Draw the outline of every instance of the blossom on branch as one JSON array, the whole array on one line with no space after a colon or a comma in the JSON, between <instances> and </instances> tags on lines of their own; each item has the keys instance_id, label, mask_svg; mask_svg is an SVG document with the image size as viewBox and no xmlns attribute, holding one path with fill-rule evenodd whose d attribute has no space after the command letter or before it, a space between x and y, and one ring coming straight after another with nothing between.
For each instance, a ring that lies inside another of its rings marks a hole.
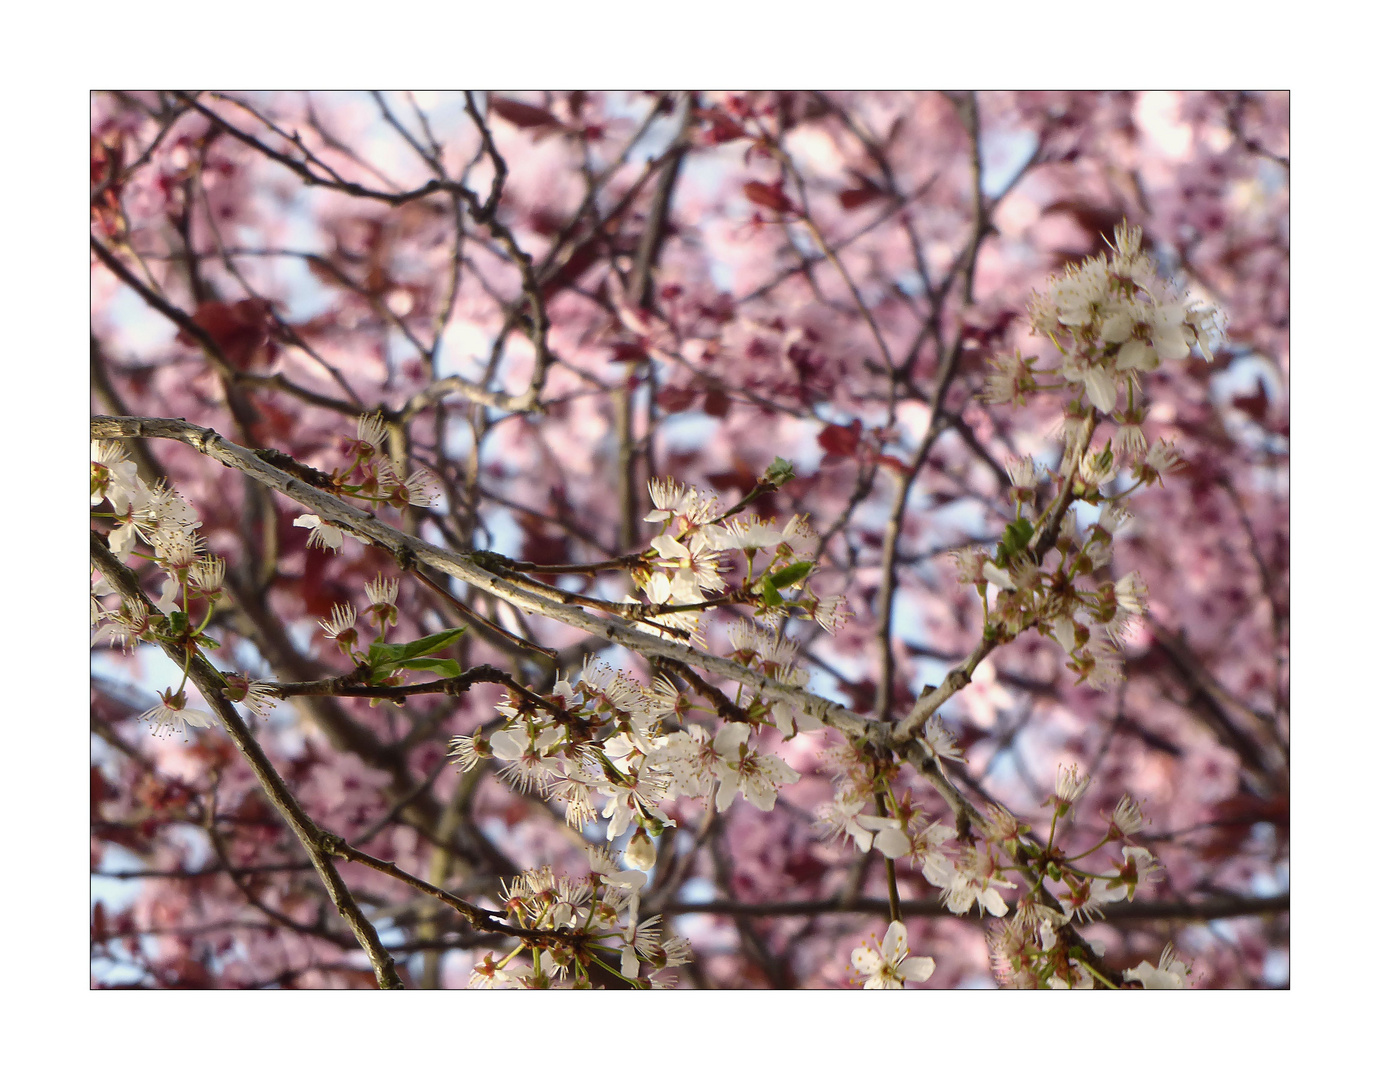
<instances>
[{"instance_id":1,"label":"blossom on branch","mask_svg":"<svg viewBox=\"0 0 1380 1080\"><path fill-rule=\"evenodd\" d=\"M307 545L309 547L315 546L336 551L342 550L344 533L340 528L322 520L317 514L305 514L294 519L293 525L307 528L311 530Z\"/></svg>"},{"instance_id":2,"label":"blossom on branch","mask_svg":"<svg viewBox=\"0 0 1380 1080\"><path fill-rule=\"evenodd\" d=\"M713 742L718 759L712 768L720 784L715 804L720 814L728 809L737 793L741 792L745 799L760 810L769 811L774 807L779 788L799 780L801 775L775 755L760 751L748 745L749 725L739 722L725 723Z\"/></svg>"},{"instance_id":3,"label":"blossom on branch","mask_svg":"<svg viewBox=\"0 0 1380 1080\"><path fill-rule=\"evenodd\" d=\"M918 983L928 981L935 969L934 959L927 957L909 956L907 930L901 922L893 921L889 925L884 938L879 945L873 937L871 944L854 949L851 956L852 965L864 979L864 989L902 988L907 980Z\"/></svg>"},{"instance_id":4,"label":"blossom on branch","mask_svg":"<svg viewBox=\"0 0 1380 1080\"><path fill-rule=\"evenodd\" d=\"M1147 961L1143 961L1134 968L1127 969L1122 973L1126 979L1140 981L1145 989L1179 989L1186 988L1190 969L1186 963L1177 959L1172 943L1165 946L1157 966Z\"/></svg>"},{"instance_id":5,"label":"blossom on branch","mask_svg":"<svg viewBox=\"0 0 1380 1080\"><path fill-rule=\"evenodd\" d=\"M214 717L207 711L188 707L186 694L184 690L175 691L168 689L160 694L160 703L140 715L139 719L151 723L154 736L161 735L166 727L168 734L176 733L185 734L188 727L205 728L212 726L216 722Z\"/></svg>"}]
</instances>

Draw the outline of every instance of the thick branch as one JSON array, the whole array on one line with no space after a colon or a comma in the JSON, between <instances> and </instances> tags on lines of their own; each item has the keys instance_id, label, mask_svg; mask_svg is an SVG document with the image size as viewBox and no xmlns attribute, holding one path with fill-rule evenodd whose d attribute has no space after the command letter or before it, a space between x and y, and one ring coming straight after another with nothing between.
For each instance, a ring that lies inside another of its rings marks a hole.
<instances>
[{"instance_id":1,"label":"thick branch","mask_svg":"<svg viewBox=\"0 0 1380 1080\"><path fill-rule=\"evenodd\" d=\"M410 559L462 580L519 608L575 627L612 644L620 645L645 657L664 657L693 665L716 676L730 679L773 699L789 702L810 715L850 736L882 741L886 734L873 721L834 702L770 678L754 670L675 641L666 640L638 630L619 619L600 620L576 606L551 601L482 568L470 554L447 551L386 525L375 517L263 461L251 451L228 440L211 430L181 420L131 417L93 417L91 427L93 439L162 438L179 441L293 499L311 511L356 536L391 550L405 565Z\"/></svg>"}]
</instances>

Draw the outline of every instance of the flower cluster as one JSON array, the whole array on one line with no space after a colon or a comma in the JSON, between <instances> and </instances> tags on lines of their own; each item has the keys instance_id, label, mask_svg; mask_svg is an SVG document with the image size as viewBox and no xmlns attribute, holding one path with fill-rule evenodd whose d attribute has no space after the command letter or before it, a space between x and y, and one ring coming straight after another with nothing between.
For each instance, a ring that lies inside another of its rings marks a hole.
<instances>
[{"instance_id":1,"label":"flower cluster","mask_svg":"<svg viewBox=\"0 0 1380 1080\"><path fill-rule=\"evenodd\" d=\"M127 650L132 643L166 641L183 647L189 658L196 647L215 647L216 643L203 632L223 595L226 565L221 558L204 553L204 542L197 530L202 525L184 499L164 482L148 485L117 443L93 441L91 445L91 506L109 505L108 511L98 513L116 524L106 538L113 556L124 560L143 542L152 552L146 557L166 575L152 611L139 599L122 600L118 608L105 608L97 599L115 593L111 584L93 582L91 612L94 645L106 641ZM160 703L139 717L151 724L155 735L167 732L185 733L188 727L209 727L214 721L212 714L187 706L185 670L182 686L162 692ZM231 673L223 676L226 696L263 717L275 703L265 684ZM190 617L195 605L205 605L200 623L195 626Z\"/></svg>"},{"instance_id":2,"label":"flower cluster","mask_svg":"<svg viewBox=\"0 0 1380 1080\"><path fill-rule=\"evenodd\" d=\"M116 558L127 558L140 540L153 549L153 562L167 574L155 606L165 617L186 609L187 601L196 595L211 605L220 597L225 569L224 561L201 554L205 545L196 530L201 526L190 506L163 481L150 486L143 481L118 444L92 442L91 469L91 506L107 501L111 509L108 516L118 523L106 539ZM96 636L125 642L139 635L130 633L136 623L146 623L147 613L130 611L127 606L119 613L103 612L115 625Z\"/></svg>"},{"instance_id":3,"label":"flower cluster","mask_svg":"<svg viewBox=\"0 0 1380 1080\"><path fill-rule=\"evenodd\" d=\"M1077 401L1083 397L1104 414L1114 414L1122 390L1127 398L1127 417L1136 412L1134 394L1140 374L1156 370L1162 362L1184 361L1195 343L1210 363L1226 329L1224 316L1213 306L1190 302L1176 287L1160 278L1152 260L1141 251L1142 231L1123 222L1115 231L1112 256L1098 255L1051 278L1045 290L1035 293L1030 303L1031 327L1037 334L1050 337L1060 349L1063 364L1055 371L1038 371L1030 359L1017 356L998 359L987 382L986 399L992 403L1023 403L1025 395L1062 384L1073 390ZM1039 380L1052 374L1058 381L1052 386Z\"/></svg>"},{"instance_id":4,"label":"flower cluster","mask_svg":"<svg viewBox=\"0 0 1380 1080\"><path fill-rule=\"evenodd\" d=\"M715 735L696 723L675 731L663 731L663 721L683 710L683 693L662 676L650 689L590 658L575 681L560 679L548 694L506 698L497 708L507 722L497 732L454 738L451 750L466 770L488 756L500 762L499 775L519 791L535 791L565 803L567 823L578 829L594 819L596 799L603 803L602 816L608 819L607 838L612 841L636 825L638 837L659 835L671 822L659 804L675 797L714 797L721 813L740 795L759 809L771 810L780 788L799 779L799 774L776 756L761 749L752 737L754 724L741 720L724 724ZM756 727L763 723L770 707L759 703Z\"/></svg>"},{"instance_id":5,"label":"flower cluster","mask_svg":"<svg viewBox=\"0 0 1380 1080\"><path fill-rule=\"evenodd\" d=\"M439 482L429 470L420 467L405 478L400 475L384 446L388 433L387 423L380 414L369 414L358 417L356 438L345 442L345 453L353 459L348 468L333 475L332 479L338 490L356 497L401 508L408 505L431 506L439 494Z\"/></svg>"},{"instance_id":6,"label":"flower cluster","mask_svg":"<svg viewBox=\"0 0 1380 1080\"><path fill-rule=\"evenodd\" d=\"M591 969L615 970L608 960L616 961L618 974L631 985L644 988L674 986L677 968L691 960L689 943L676 935L662 936L659 915L639 921L641 890L648 878L641 870L620 871L609 849L591 847L587 852L591 873L579 879L556 875L550 866L525 872L503 888L504 910L513 923L529 930L549 931L541 946L520 945L499 959L490 952L478 962L470 979L471 987L517 986L539 988L562 986L589 988ZM530 963L518 958L527 953Z\"/></svg>"},{"instance_id":7,"label":"flower cluster","mask_svg":"<svg viewBox=\"0 0 1380 1080\"><path fill-rule=\"evenodd\" d=\"M774 627L792 608L834 634L849 616L841 596L817 596L806 581L813 568L812 556L806 551L815 535L802 515L793 516L782 528L751 515L719 514L716 497L667 479L652 481L648 488L655 507L643 520L663 525L661 533L652 539L646 567L634 571L634 579L649 604L687 609L652 614L646 621L661 636L682 636L703 643L700 613L715 597L753 602L756 616ZM741 552L747 566L741 584L731 590L726 579L725 552Z\"/></svg>"},{"instance_id":8,"label":"flower cluster","mask_svg":"<svg viewBox=\"0 0 1380 1080\"><path fill-rule=\"evenodd\" d=\"M1066 927L1096 917L1107 904L1132 899L1140 882L1153 879L1159 868L1148 849L1120 843L1121 858L1097 871L1086 867L1087 860L1107 845L1117 845L1145 824L1139 806L1126 796L1119 801L1099 842L1077 856L1066 855L1054 842L1059 821L1069 816L1090 785L1076 766L1060 769L1055 790L1046 804L1054 807L1050 835L1043 845L1031 839L1008 813L994 813L988 834L997 849L1020 859L1032 888L1020 899L1014 917L988 939L995 967L1002 984L1023 987L1089 987L1105 979L1093 971L1083 947ZM1049 889L1058 889L1058 909L1042 901L1050 897Z\"/></svg>"},{"instance_id":9,"label":"flower cluster","mask_svg":"<svg viewBox=\"0 0 1380 1080\"><path fill-rule=\"evenodd\" d=\"M1149 446L1141 426L1148 412L1139 379L1165 362L1183 361L1195 343L1209 362L1221 341L1226 319L1215 307L1191 302L1158 275L1153 262L1142 250L1142 231L1124 223L1115 230L1112 254L1093 257L1055 277L1029 302L1032 329L1054 341L1061 358L1057 369L1038 369L1033 359L1007 356L994 360L984 396L990 403L1024 403L1025 395L1046 390L1065 392L1063 460L1052 479L1059 490L1036 521L1025 515L1038 504L1039 481L1033 460L1025 457L1008 465L1016 514L994 556L976 548L957 554L960 582L976 585L982 595L988 630L1006 641L1031 628L1057 641L1069 656L1068 667L1095 688L1108 689L1122 678L1118 651L1128 630L1147 609L1146 588L1134 571L1112 581L1100 573L1111 561L1112 538L1132 523L1124 501L1139 487L1159 482L1181 464L1175 446L1163 440ZM1046 516L1057 505L1063 514L1053 546L1060 559L1055 567L1043 566L1049 543L1032 550L1032 540L1049 530ZM1117 424L1116 434L1098 448L1090 444L1100 414ZM1074 500L1100 508L1097 522L1081 535ZM1124 469L1131 483L1115 494L1106 490ZM998 590L989 607L988 585Z\"/></svg>"},{"instance_id":10,"label":"flower cluster","mask_svg":"<svg viewBox=\"0 0 1380 1080\"><path fill-rule=\"evenodd\" d=\"M107 538L112 553L123 560L140 540L153 548L174 549L180 553L201 547L195 531L202 525L188 504L163 481L150 485L137 475L136 467L117 443L93 441L91 445L91 504L94 508L106 500L112 509L109 515L117 524Z\"/></svg>"},{"instance_id":11,"label":"flower cluster","mask_svg":"<svg viewBox=\"0 0 1380 1080\"><path fill-rule=\"evenodd\" d=\"M359 614L351 603L337 602L332 607L330 618L317 621L325 637L334 641L345 657L355 664L366 663L368 659L365 653L358 651L360 636L357 624ZM375 580L365 583L365 593L369 603L363 612L377 629L376 643L383 644L389 627L397 624L399 614L397 604L399 585L397 579L385 579L381 573Z\"/></svg>"},{"instance_id":12,"label":"flower cluster","mask_svg":"<svg viewBox=\"0 0 1380 1080\"><path fill-rule=\"evenodd\" d=\"M388 434L388 425L380 414L368 414L358 417L356 438L344 440L343 449L351 464L325 478L333 492L400 509L407 506L431 506L440 494L440 482L430 470L419 468L403 478L384 447ZM314 514L302 514L292 524L312 530L307 545L338 551L343 547L344 531Z\"/></svg>"},{"instance_id":13,"label":"flower cluster","mask_svg":"<svg viewBox=\"0 0 1380 1080\"><path fill-rule=\"evenodd\" d=\"M1072 508L1065 514L1054 547L1059 562L1051 567L1037 566L1026 545L1036 530L1024 517L1012 524L995 556L980 548L967 549L956 554L959 582L976 586L982 596L989 626L1008 640L1031 628L1056 641L1069 656L1068 666L1081 681L1105 690L1122 678L1118 649L1136 622L1147 610L1146 590L1139 573L1132 571L1111 582L1097 576L1110 563L1112 537L1129 526L1132 517L1123 507L1111 502L1102 505L1097 520L1083 533Z\"/></svg>"},{"instance_id":14,"label":"flower cluster","mask_svg":"<svg viewBox=\"0 0 1380 1080\"><path fill-rule=\"evenodd\" d=\"M610 842L632 830L623 855L633 868L622 876L642 883L658 858L654 839L672 824L661 804L675 798L713 799L717 812L727 812L739 796L762 812L774 809L780 789L800 779L800 773L759 743L759 732L773 728L785 739L823 726L784 696L744 686L736 701L706 691L723 722L717 729L685 718L702 707L689 692L661 674L650 688L590 657L579 674L563 677L547 692L510 693L498 706L501 725L452 740L452 754L466 771L488 758L498 762L498 775L518 791L535 792L564 804L567 824L580 830L602 815ZM848 617L841 597L819 597L804 583L814 564L803 552L813 535L802 517L793 518L782 528L754 517L719 512L716 498L669 480L651 483L652 510L645 520L662 525L632 577L649 604L657 606L641 618L655 633L704 641L701 614L717 602L750 604L762 623L741 621L727 628L731 658L787 688L804 687L808 676L795 665L795 643L784 635L783 616L789 612L811 618L832 632ZM637 923L635 891L620 946L620 973L637 979L640 963L651 962L656 970L642 984L656 985L662 969L683 961L687 951L679 938L658 942L654 920ZM563 975L574 961L555 950L514 974L517 950L502 961L487 957L476 969L475 985L549 985L552 970ZM538 893L545 910L569 921L577 904L569 898L554 901L545 877L515 884L524 919L537 917L526 894ZM730 587L728 559L740 551L747 566L740 585ZM789 476L789 464L778 462L761 483L769 491ZM345 611L327 630L335 635L353 633L353 611ZM619 906L613 902L603 925L586 917L586 926L608 927ZM596 875L609 885L622 879L596 864Z\"/></svg>"},{"instance_id":15,"label":"flower cluster","mask_svg":"<svg viewBox=\"0 0 1380 1080\"><path fill-rule=\"evenodd\" d=\"M733 697L673 664L649 687L591 657L542 693L511 683L494 722L453 740L452 754L466 771L486 759L512 788L564 804L567 825L581 831L602 817L607 841L627 836L623 858L631 869L620 871L606 848L590 851L591 875L575 881L548 868L526 872L503 888L504 907L523 942L504 956L482 958L471 985L588 985L595 966L639 986L668 985L689 952L681 938L663 938L657 916L639 921L640 891L658 860L658 838L673 824L665 804L679 798L711 800L717 812L728 813L739 796L759 811L772 811L783 788L802 778L769 749L822 726L820 718L800 706L806 676L786 633L787 616L812 619L831 633L849 616L841 596L819 596L811 588L816 537L802 516L783 525L739 512L790 476L780 460L739 505L721 513L716 498L667 479L650 484L653 507L645 521L661 526L646 551L632 559L641 620L660 634L705 643L704 614L719 606L749 607L753 619L726 626L727 657L769 680L766 690L742 681ZM1157 481L1178 463L1167 443L1148 448L1140 429L1139 374L1184 357L1195 341L1210 357L1221 323L1210 310L1190 307L1156 279L1135 230L1121 228L1112 259L1092 260L1053 282L1048 296L1031 305L1036 328L1055 337L1064 361L1056 385L1072 391L1059 469L1041 478L1031 457L1010 464L1010 496L1017 510L995 553L979 549L958 553L959 580L978 587L988 640L1007 641L1031 628L1059 642L1070 669L1096 688L1120 678L1117 651L1147 607L1145 587L1134 572L1113 578L1112 540L1131 525L1121 493L1106 490L1127 467L1132 489ZM833 798L817 815L828 838L911 863L953 913L1012 914L1006 894L1023 879L1029 890L1013 902L1017 910L990 940L1002 977L1015 985L1084 986L1109 980L1072 928L1110 903L1131 899L1140 883L1153 877L1157 864L1146 849L1127 842L1142 825L1139 808L1128 797L1111 816L1104 838L1075 857L1054 846L1058 827L1088 788L1075 768L1060 773L1047 841L1032 839L1031 830L999 806L960 830L923 814L914 793L900 784L901 763L883 741L856 741L828 752L836 773ZM191 510L173 491L144 484L118 447L93 444L92 506L107 502L116 525L110 544L121 556L142 540L167 578L153 611L134 601L108 611L93 592L92 623L121 646L180 633L190 658L224 586L225 563L205 553ZM398 621L398 583L380 576L365 587L367 605L337 604L320 625L368 685L400 686L406 668L454 678L456 663L438 656L459 636L459 629L396 645L385 640ZM401 480L383 449L389 426L380 415L362 417L345 447L351 465L326 478L337 493L401 507L433 499L434 482L423 470ZM935 969L929 957L911 957L904 925L893 919L883 939L853 950L851 964L867 988L926 981ZM157 732L209 726L213 717L188 706L184 684L143 715ZM1010 361L993 376L988 394L1012 399L1040 387L1028 360ZM232 673L223 678L226 697L264 715L275 701L272 688ZM916 736L931 762L963 759L936 714ZM1184 965L1166 953L1157 969L1144 964L1125 973L1146 985L1183 985ZM294 523L311 529L310 544L339 549L344 531L315 514ZM1120 426L1116 437L1095 449L1089 443L1103 412ZM1099 508L1096 522L1080 526L1074 501ZM1113 864L1090 867L1087 860L1108 844ZM367 648L361 643L360 612L376 630ZM186 613L204 600L205 618L194 630Z\"/></svg>"},{"instance_id":16,"label":"flower cluster","mask_svg":"<svg viewBox=\"0 0 1380 1080\"><path fill-rule=\"evenodd\" d=\"M900 769L893 763L885 763L866 751L849 744L832 748L823 755L825 763L834 773L834 798L818 810L816 815L819 827L826 839L833 840L847 835L861 852L867 852L875 848L888 859L909 859L921 866L957 834L945 824L930 821L913 806L909 792L893 793ZM878 813L877 792L883 792L882 800L886 813Z\"/></svg>"}]
</instances>

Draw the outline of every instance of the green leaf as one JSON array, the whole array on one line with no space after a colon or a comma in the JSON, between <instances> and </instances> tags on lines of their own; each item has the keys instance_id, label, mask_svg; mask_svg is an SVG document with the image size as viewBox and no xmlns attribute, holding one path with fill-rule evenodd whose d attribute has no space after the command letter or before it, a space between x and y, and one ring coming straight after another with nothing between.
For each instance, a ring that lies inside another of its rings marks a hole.
<instances>
[{"instance_id":1,"label":"green leaf","mask_svg":"<svg viewBox=\"0 0 1380 1080\"><path fill-rule=\"evenodd\" d=\"M454 643L464 632L464 628L456 628L430 635L412 642L392 644L376 641L371 644L365 661L370 670L368 681L372 683L382 679L398 668L433 671L444 677L458 676L462 671L454 660L421 660L429 654L440 652Z\"/></svg>"},{"instance_id":2,"label":"green leaf","mask_svg":"<svg viewBox=\"0 0 1380 1080\"><path fill-rule=\"evenodd\" d=\"M768 577L767 581L778 590L788 588L802 581L811 571L814 564L808 560L795 563L775 572Z\"/></svg>"},{"instance_id":3,"label":"green leaf","mask_svg":"<svg viewBox=\"0 0 1380 1080\"><path fill-rule=\"evenodd\" d=\"M411 670L432 672L439 678L456 678L462 674L462 669L457 661L444 658L424 658L420 659L404 661L396 666Z\"/></svg>"},{"instance_id":4,"label":"green leaf","mask_svg":"<svg viewBox=\"0 0 1380 1080\"><path fill-rule=\"evenodd\" d=\"M370 647L367 660L371 667L386 664L393 667L400 666L402 662L440 652L454 643L464 632L464 628L456 628L433 634L409 643L389 644L376 641Z\"/></svg>"},{"instance_id":5,"label":"green leaf","mask_svg":"<svg viewBox=\"0 0 1380 1080\"><path fill-rule=\"evenodd\" d=\"M387 644L379 641L374 641L369 648L366 662L373 666L380 664L391 664L401 659L400 651L404 646Z\"/></svg>"},{"instance_id":6,"label":"green leaf","mask_svg":"<svg viewBox=\"0 0 1380 1080\"><path fill-rule=\"evenodd\" d=\"M769 578L765 578L762 583L764 600L769 607L780 606L783 602L779 591Z\"/></svg>"},{"instance_id":7,"label":"green leaf","mask_svg":"<svg viewBox=\"0 0 1380 1080\"><path fill-rule=\"evenodd\" d=\"M1018 518L1006 527L999 545L999 550L1009 558L1018 553L1025 550L1034 534L1034 526L1030 521L1024 518Z\"/></svg>"}]
</instances>

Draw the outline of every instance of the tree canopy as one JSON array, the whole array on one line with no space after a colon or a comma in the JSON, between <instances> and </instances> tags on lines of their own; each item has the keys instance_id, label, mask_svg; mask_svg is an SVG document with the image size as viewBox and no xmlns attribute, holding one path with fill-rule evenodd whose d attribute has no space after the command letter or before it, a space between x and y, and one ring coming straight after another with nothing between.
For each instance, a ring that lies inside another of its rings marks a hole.
<instances>
[{"instance_id":1,"label":"tree canopy","mask_svg":"<svg viewBox=\"0 0 1380 1080\"><path fill-rule=\"evenodd\" d=\"M685 987L1286 985L1289 971L1288 98L1286 93L99 93L92 98L92 981L100 987L675 985Z\"/></svg>"}]
</instances>

